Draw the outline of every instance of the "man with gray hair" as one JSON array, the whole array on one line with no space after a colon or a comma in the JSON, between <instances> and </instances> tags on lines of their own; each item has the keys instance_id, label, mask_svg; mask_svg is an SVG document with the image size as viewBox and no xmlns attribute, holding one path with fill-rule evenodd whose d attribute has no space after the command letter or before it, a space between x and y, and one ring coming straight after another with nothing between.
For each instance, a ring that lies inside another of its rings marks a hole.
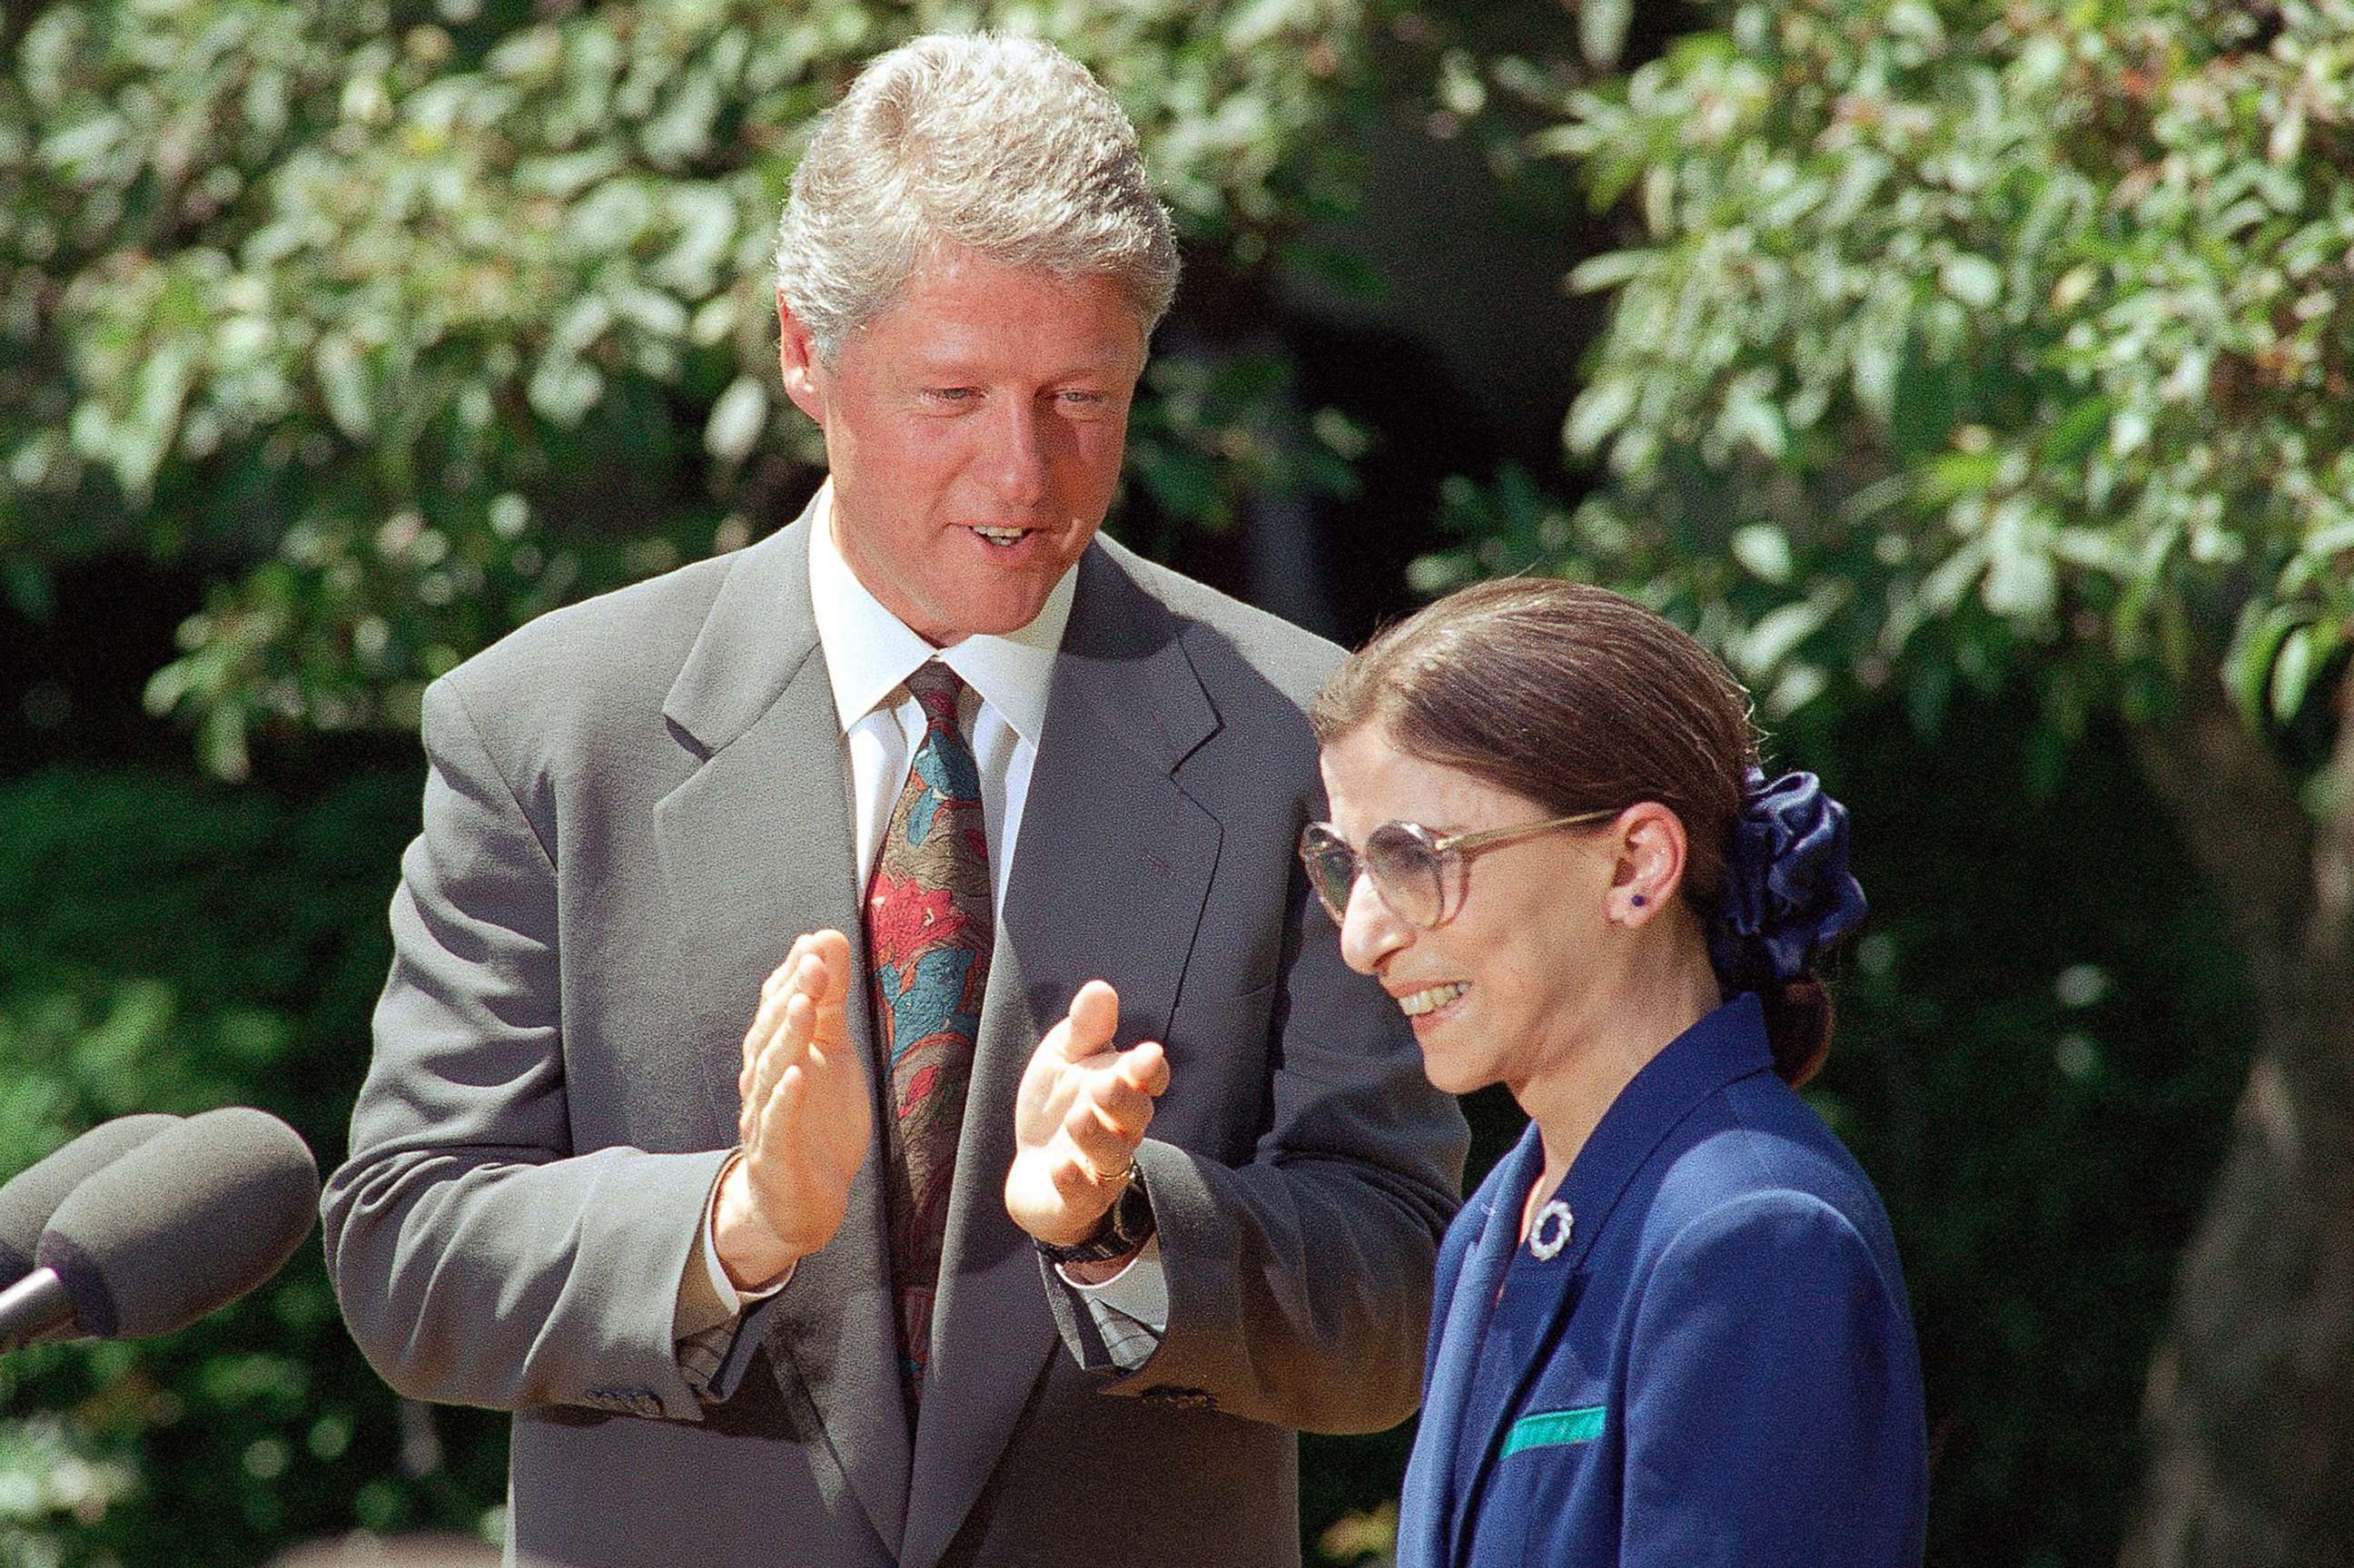
<instances>
[{"instance_id":1,"label":"man with gray hair","mask_svg":"<svg viewBox=\"0 0 2354 1568\"><path fill-rule=\"evenodd\" d=\"M558 1565L1295 1564L1298 1429L1377 1430L1414 1408L1436 1243L1458 1201L1462 1118L1427 1083L1399 1010L1313 932L1293 841L1323 807L1304 708L1338 651L1097 537L1118 485L1129 406L1176 277L1176 248L1126 118L1086 70L1044 44L934 37L874 61L823 124L795 175L778 244L780 363L787 394L823 429L831 476L798 520L751 547L542 618L438 682L426 697L426 812L391 909L396 948L346 1163L324 1197L329 1269L358 1343L404 1393L514 1410L511 1548Z\"/></svg>"}]
</instances>

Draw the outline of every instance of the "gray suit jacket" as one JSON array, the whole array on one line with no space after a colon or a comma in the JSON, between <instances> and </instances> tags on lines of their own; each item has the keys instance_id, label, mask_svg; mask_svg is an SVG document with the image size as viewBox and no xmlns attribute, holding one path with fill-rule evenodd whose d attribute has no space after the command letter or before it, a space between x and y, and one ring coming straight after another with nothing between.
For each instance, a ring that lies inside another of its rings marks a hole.
<instances>
[{"instance_id":1,"label":"gray suit jacket","mask_svg":"<svg viewBox=\"0 0 2354 1568\"><path fill-rule=\"evenodd\" d=\"M911 1441L899 1398L881 1192L871 1158L838 1236L742 1325L716 1378L690 1383L671 1340L677 1282L734 1129L739 1045L762 979L802 930L860 927L845 765L808 595L806 518L757 546L542 618L434 684L426 697L426 813L391 908L396 950L345 1164L323 1199L327 1263L354 1335L382 1375L408 1395L514 1410L512 1543L549 1563L603 1565L1180 1563L1296 1563L1296 1429L1381 1429L1415 1406L1436 1243L1457 1203L1464 1128L1380 990L1344 969L1292 858L1299 825L1322 808L1303 705L1334 659L1329 645L1100 541L1084 557L1000 925L953 1190L924 1420ZM1122 1041L1165 1040L1173 1076L1140 1158L1155 1203L1171 1296L1167 1337L1141 1370L1123 1375L1002 1209L1014 1087L1042 1031L1093 976L1119 987Z\"/></svg>"}]
</instances>

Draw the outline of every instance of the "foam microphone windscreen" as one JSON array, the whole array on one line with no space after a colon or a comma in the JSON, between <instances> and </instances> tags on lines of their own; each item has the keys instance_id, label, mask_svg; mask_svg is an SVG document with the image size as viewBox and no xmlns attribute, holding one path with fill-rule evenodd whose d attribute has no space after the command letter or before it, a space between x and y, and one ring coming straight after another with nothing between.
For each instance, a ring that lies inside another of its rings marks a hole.
<instances>
[{"instance_id":1,"label":"foam microphone windscreen","mask_svg":"<svg viewBox=\"0 0 2354 1568\"><path fill-rule=\"evenodd\" d=\"M0 1287L16 1283L33 1270L38 1241L60 1203L87 1178L181 1121L176 1116L143 1113L115 1118L86 1131L0 1187Z\"/></svg>"},{"instance_id":2,"label":"foam microphone windscreen","mask_svg":"<svg viewBox=\"0 0 2354 1568\"><path fill-rule=\"evenodd\" d=\"M78 1330L102 1338L135 1338L172 1331L224 1307L271 1277L308 1235L315 1218L320 1185L314 1160L301 1137L279 1118L257 1110L232 1107L188 1118L90 1177L60 1203L37 1249L37 1264L58 1275L70 1300Z\"/></svg>"}]
</instances>

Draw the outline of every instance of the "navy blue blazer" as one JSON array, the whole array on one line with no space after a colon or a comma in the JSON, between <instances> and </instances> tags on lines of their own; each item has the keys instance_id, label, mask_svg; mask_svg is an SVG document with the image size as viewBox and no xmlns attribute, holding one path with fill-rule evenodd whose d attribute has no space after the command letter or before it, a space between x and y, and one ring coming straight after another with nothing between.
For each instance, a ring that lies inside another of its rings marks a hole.
<instances>
[{"instance_id":1,"label":"navy blue blazer","mask_svg":"<svg viewBox=\"0 0 2354 1568\"><path fill-rule=\"evenodd\" d=\"M1523 1199L1543 1172L1543 1148L1533 1125L1450 1225L1439 1259L1421 1420L1400 1508L1398 1568L1612 1564L1623 1568L1893 1568L1922 1563L1925 1510L1925 1438L1919 1359L1895 1248L1884 1211L1861 1168L1803 1100L1773 1074L1759 999L1744 992L1699 1022L1647 1065L1610 1107L1553 1195L1568 1208L1567 1238L1548 1260L1518 1239ZM1560 1241L1559 1216L1532 1228L1532 1241Z\"/></svg>"}]
</instances>

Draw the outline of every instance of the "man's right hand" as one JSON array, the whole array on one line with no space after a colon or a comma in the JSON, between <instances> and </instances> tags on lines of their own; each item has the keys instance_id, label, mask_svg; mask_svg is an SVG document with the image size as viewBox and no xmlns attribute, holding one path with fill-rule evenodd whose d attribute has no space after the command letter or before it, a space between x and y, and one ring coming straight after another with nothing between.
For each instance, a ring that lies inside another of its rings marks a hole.
<instances>
[{"instance_id":1,"label":"man's right hand","mask_svg":"<svg viewBox=\"0 0 2354 1568\"><path fill-rule=\"evenodd\" d=\"M844 1218L851 1182L867 1153L874 1119L864 1067L848 1036L846 1009L853 966L848 938L839 931L826 930L802 936L763 984L760 1006L746 1037L739 1082L739 1138L744 1150L720 1182L714 1233L721 1265L738 1289L760 1287L830 1240Z\"/></svg>"}]
</instances>

